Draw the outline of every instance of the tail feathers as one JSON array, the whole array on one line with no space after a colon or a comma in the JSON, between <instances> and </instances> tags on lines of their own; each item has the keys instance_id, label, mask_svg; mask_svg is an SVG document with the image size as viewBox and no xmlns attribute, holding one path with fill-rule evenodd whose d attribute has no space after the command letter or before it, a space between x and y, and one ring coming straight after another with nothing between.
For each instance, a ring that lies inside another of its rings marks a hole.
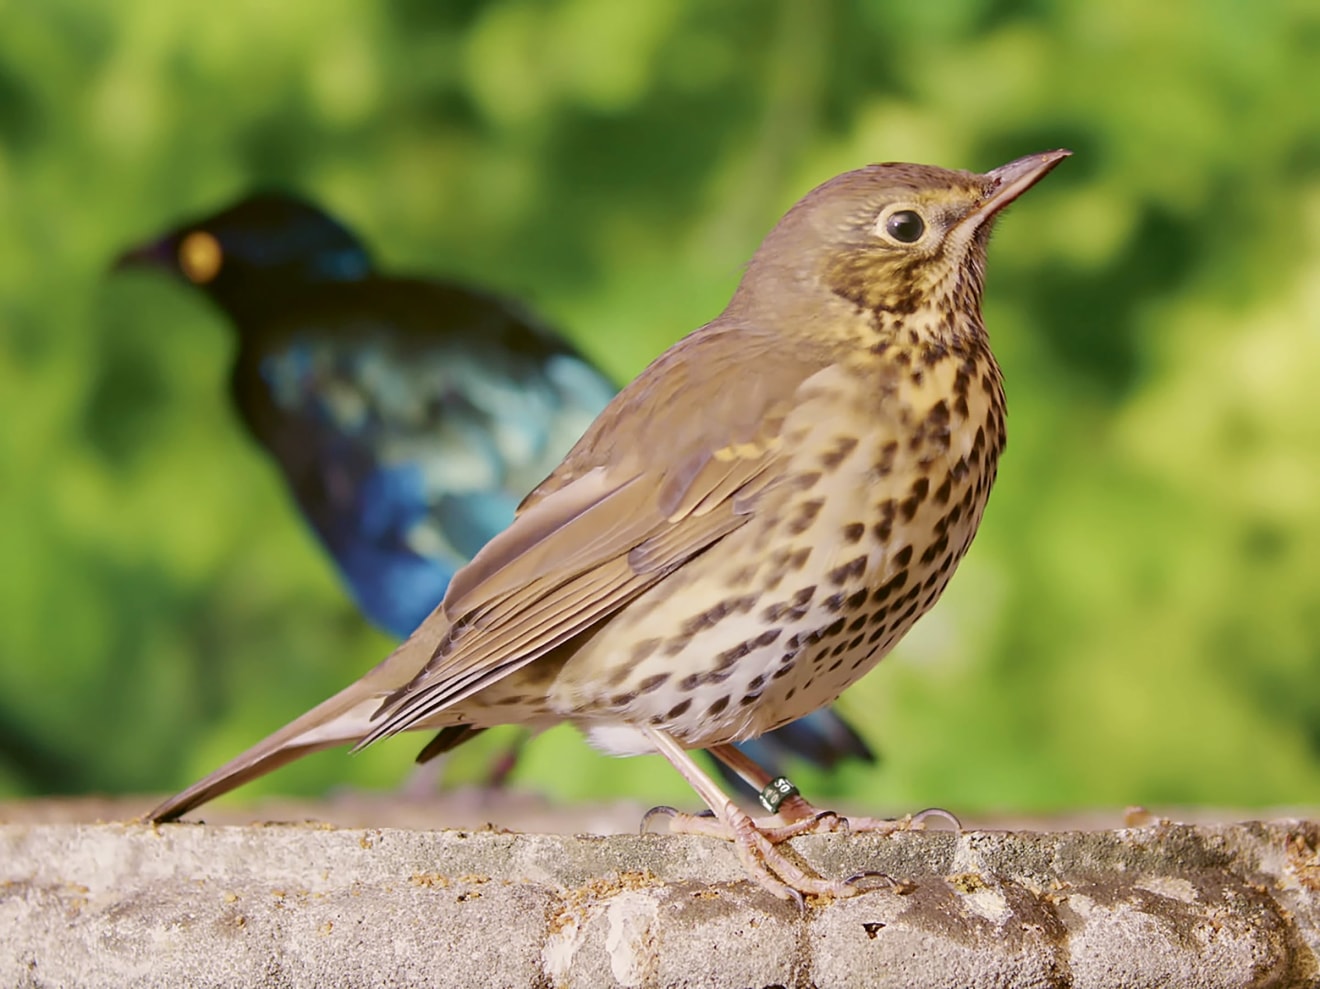
<instances>
[{"instance_id":1,"label":"tail feathers","mask_svg":"<svg viewBox=\"0 0 1320 989\"><path fill-rule=\"evenodd\" d=\"M330 746L326 744L315 746L291 746L259 753L263 746L258 746L157 806L145 817L148 822L167 822L176 820L197 807L247 782L310 753Z\"/></svg>"},{"instance_id":2,"label":"tail feathers","mask_svg":"<svg viewBox=\"0 0 1320 989\"><path fill-rule=\"evenodd\" d=\"M180 793L168 799L148 814L150 821L169 821L245 783L312 752L356 741L369 730L372 715L379 707L383 694L376 691L363 695L361 680L287 725Z\"/></svg>"},{"instance_id":3,"label":"tail feathers","mask_svg":"<svg viewBox=\"0 0 1320 989\"><path fill-rule=\"evenodd\" d=\"M145 819L154 822L170 821L213 799L307 754L334 746L358 742L369 733L383 701L411 680L429 659L432 650L424 644L431 636L421 637L420 630L363 677L269 736L193 785L154 808ZM433 720L417 727L440 727ZM438 609L427 622L433 622L440 613Z\"/></svg>"}]
</instances>

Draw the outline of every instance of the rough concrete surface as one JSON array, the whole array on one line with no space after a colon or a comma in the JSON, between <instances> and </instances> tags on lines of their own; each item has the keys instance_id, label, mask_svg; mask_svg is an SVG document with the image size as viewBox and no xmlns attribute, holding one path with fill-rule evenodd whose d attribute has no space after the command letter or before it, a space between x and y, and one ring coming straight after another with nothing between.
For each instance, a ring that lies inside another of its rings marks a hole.
<instances>
[{"instance_id":1,"label":"rough concrete surface","mask_svg":"<svg viewBox=\"0 0 1320 989\"><path fill-rule=\"evenodd\" d=\"M820 874L839 876L876 869L894 880L850 899L810 903L804 913L749 884L729 846L711 839L664 835L575 836L478 831L341 828L315 824L245 826L33 823L11 813L0 827L0 987L312 986L569 987L998 987L1320 987L1320 823L1292 821L1230 825L1154 825L1099 832L941 831L795 838L792 850Z\"/></svg>"}]
</instances>

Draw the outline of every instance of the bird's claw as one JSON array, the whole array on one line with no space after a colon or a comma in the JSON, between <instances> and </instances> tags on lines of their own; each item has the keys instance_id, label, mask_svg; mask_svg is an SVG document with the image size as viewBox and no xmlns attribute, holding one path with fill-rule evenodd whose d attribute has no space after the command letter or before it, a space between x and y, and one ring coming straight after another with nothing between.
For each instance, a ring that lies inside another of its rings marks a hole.
<instances>
[{"instance_id":1,"label":"bird's claw","mask_svg":"<svg viewBox=\"0 0 1320 989\"><path fill-rule=\"evenodd\" d=\"M666 805L657 805L646 811L641 820L639 829L639 833L644 834L648 832L648 827L654 818L664 816L674 818L678 816L680 812L676 808Z\"/></svg>"},{"instance_id":2,"label":"bird's claw","mask_svg":"<svg viewBox=\"0 0 1320 989\"><path fill-rule=\"evenodd\" d=\"M892 888L895 888L900 884L886 873L874 870L864 870L856 872L842 880L845 885L854 886L861 881L868 878L879 879ZM878 886L872 888L880 888Z\"/></svg>"},{"instance_id":3,"label":"bird's claw","mask_svg":"<svg viewBox=\"0 0 1320 989\"><path fill-rule=\"evenodd\" d=\"M817 830L833 833L841 832L846 834L851 832L851 826L849 820L833 811L825 810L816 814L813 819L813 824Z\"/></svg>"},{"instance_id":4,"label":"bird's claw","mask_svg":"<svg viewBox=\"0 0 1320 989\"><path fill-rule=\"evenodd\" d=\"M926 821L931 818L942 819L950 824L955 832L961 832L963 828L959 819L951 812L939 807L931 807L911 815L909 819L909 826L924 829Z\"/></svg>"}]
</instances>

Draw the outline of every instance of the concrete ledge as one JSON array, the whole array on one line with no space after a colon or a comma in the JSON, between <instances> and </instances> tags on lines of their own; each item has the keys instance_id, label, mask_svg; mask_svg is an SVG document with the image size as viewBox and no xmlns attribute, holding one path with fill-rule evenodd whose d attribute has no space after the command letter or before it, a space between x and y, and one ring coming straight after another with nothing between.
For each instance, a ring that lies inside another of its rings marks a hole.
<instances>
[{"instance_id":1,"label":"concrete ledge","mask_svg":"<svg viewBox=\"0 0 1320 989\"><path fill-rule=\"evenodd\" d=\"M900 883L846 900L814 903L804 914L749 884L728 846L706 839L655 835L590 837L474 831L344 829L321 825L272 826L0 824L0 987L419 986L1019 987L1169 987L1320 986L1320 823L1282 822L1211 826L1168 825L1100 832L918 832L797 838L792 849L822 875L880 869Z\"/></svg>"}]
</instances>

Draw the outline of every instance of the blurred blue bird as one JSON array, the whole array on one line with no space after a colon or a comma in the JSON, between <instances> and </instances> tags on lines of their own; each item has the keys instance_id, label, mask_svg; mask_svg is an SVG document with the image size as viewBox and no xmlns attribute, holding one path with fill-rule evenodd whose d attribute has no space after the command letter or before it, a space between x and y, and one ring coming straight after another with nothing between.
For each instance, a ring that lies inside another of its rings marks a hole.
<instances>
[{"instance_id":1,"label":"blurred blue bird","mask_svg":"<svg viewBox=\"0 0 1320 989\"><path fill-rule=\"evenodd\" d=\"M330 554L364 617L397 638L407 637L440 602L455 571L511 522L521 498L550 473L617 391L614 384L564 340L512 301L452 283L377 274L365 246L346 227L308 202L284 193L259 193L121 256L119 268L147 267L167 272L204 291L236 326L239 345L231 380L232 396L250 433L274 456L302 513ZM825 709L740 747L776 775L791 754L827 768L848 757L875 761L866 743L833 711ZM427 759L473 736L471 730L448 733L423 751Z\"/></svg>"}]
</instances>

